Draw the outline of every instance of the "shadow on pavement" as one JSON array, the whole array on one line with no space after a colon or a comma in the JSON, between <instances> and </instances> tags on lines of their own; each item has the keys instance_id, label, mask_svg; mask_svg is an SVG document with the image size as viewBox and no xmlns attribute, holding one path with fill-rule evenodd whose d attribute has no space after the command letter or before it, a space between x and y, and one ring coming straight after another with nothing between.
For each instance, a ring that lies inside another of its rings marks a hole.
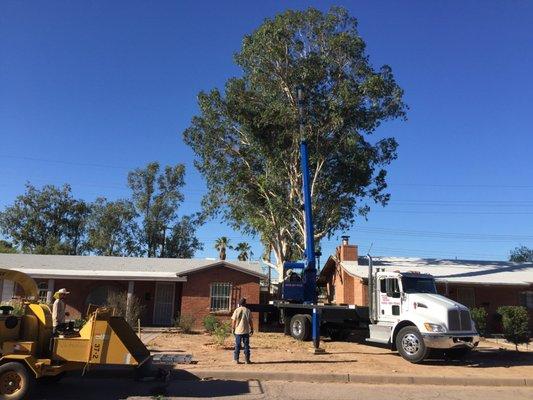
<instances>
[{"instance_id":1,"label":"shadow on pavement","mask_svg":"<svg viewBox=\"0 0 533 400\"><path fill-rule=\"evenodd\" d=\"M126 399L130 397L147 397L153 399L171 397L188 397L211 398L252 394L258 395L264 393L260 381L251 381L247 382L231 380L224 381L220 380L201 380L193 374L186 371L174 371L169 382L161 382L153 381L137 382L127 376L119 374L115 377L112 370L108 374L105 378L92 376L82 377L73 376L65 378L58 383L50 385L37 385L35 396L31 397L35 400L49 400L53 399L72 400L77 399L81 400L98 399Z\"/></svg>"}]
</instances>

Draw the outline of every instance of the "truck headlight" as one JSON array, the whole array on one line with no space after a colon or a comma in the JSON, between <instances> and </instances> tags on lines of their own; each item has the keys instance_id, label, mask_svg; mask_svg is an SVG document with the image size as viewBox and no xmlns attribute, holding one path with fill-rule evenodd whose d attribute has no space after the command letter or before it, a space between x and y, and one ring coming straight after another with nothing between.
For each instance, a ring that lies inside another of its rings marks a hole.
<instances>
[{"instance_id":1,"label":"truck headlight","mask_svg":"<svg viewBox=\"0 0 533 400\"><path fill-rule=\"evenodd\" d=\"M425 329L429 332L437 332L442 333L446 332L446 331L445 327L439 324L427 323L427 321L424 325Z\"/></svg>"}]
</instances>

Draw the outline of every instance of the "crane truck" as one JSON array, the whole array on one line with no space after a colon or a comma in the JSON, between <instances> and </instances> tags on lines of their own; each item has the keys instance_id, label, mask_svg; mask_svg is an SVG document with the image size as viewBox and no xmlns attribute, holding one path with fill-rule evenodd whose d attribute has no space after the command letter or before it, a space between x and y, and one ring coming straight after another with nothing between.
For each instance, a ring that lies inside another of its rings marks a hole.
<instances>
[{"instance_id":1,"label":"crane truck","mask_svg":"<svg viewBox=\"0 0 533 400\"><path fill-rule=\"evenodd\" d=\"M318 304L316 259L310 185L310 174L307 143L303 140L300 145L301 167L303 189L305 228L305 262L285 262L283 268L284 278L281 287L281 299L272 301L267 305L250 306L254 311L275 312L279 315L286 333L299 340L307 340L312 337L315 350L319 349L321 334L335 338L350 332L362 332L366 337L366 341L388 346L393 350L397 350L403 358L413 363L418 363L426 359L432 349L439 349L454 357L461 357L465 355L479 343L479 337L468 308L437 293L434 278L430 275L373 267L372 257L368 254L368 306L325 304ZM300 114L300 128L303 132L303 101L302 90L298 91Z\"/></svg>"}]
</instances>

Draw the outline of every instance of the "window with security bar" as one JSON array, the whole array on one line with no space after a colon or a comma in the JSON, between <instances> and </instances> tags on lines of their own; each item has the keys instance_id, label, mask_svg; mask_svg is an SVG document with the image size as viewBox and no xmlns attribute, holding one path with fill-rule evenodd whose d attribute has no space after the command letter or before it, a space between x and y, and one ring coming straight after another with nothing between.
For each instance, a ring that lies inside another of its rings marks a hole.
<instances>
[{"instance_id":1,"label":"window with security bar","mask_svg":"<svg viewBox=\"0 0 533 400\"><path fill-rule=\"evenodd\" d=\"M520 301L521 305L529 309L533 309L533 291L525 291L520 293Z\"/></svg>"},{"instance_id":2,"label":"window with security bar","mask_svg":"<svg viewBox=\"0 0 533 400\"><path fill-rule=\"evenodd\" d=\"M231 305L231 299L232 283L222 283L212 283L210 289L210 311L230 311Z\"/></svg>"},{"instance_id":3,"label":"window with security bar","mask_svg":"<svg viewBox=\"0 0 533 400\"><path fill-rule=\"evenodd\" d=\"M48 286L46 282L42 282L38 284L38 290L39 302L45 304L47 301Z\"/></svg>"}]
</instances>

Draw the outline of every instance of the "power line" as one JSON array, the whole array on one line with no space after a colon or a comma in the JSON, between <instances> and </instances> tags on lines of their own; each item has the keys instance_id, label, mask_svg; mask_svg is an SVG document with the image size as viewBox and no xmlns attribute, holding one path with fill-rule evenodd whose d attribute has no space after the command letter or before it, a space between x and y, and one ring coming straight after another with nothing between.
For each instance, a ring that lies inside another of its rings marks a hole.
<instances>
[{"instance_id":1,"label":"power line","mask_svg":"<svg viewBox=\"0 0 533 400\"><path fill-rule=\"evenodd\" d=\"M137 167L94 163L79 162L67 160L51 159L38 157L22 156L6 154L0 154L0 158L18 159L22 160L38 162L51 163L75 166L98 168L121 169L131 170ZM477 183L471 184L449 184L427 183L401 183L389 183L389 186L402 186L425 187L447 187L470 188L474 187L481 188L496 188L519 189L533 189L533 185L518 185L496 184L481 184Z\"/></svg>"},{"instance_id":2,"label":"power line","mask_svg":"<svg viewBox=\"0 0 533 400\"><path fill-rule=\"evenodd\" d=\"M361 231L383 233L406 236L437 237L463 238L468 239L501 239L524 240L533 240L533 235L498 234L467 233L457 232L428 231L424 230L412 230L397 228L367 227L355 227L355 231Z\"/></svg>"},{"instance_id":3,"label":"power line","mask_svg":"<svg viewBox=\"0 0 533 400\"><path fill-rule=\"evenodd\" d=\"M529 212L530 211L438 211L429 211L407 210L373 210L372 213L380 213L403 214L422 214L445 215L533 215L533 211Z\"/></svg>"},{"instance_id":4,"label":"power line","mask_svg":"<svg viewBox=\"0 0 533 400\"><path fill-rule=\"evenodd\" d=\"M21 156L17 156L2 154L0 154L0 158L18 159L23 160L58 164L74 166L91 167L97 168L116 169L134 169L130 167L119 166L115 165L100 164L94 163L87 163L68 161L63 160L39 158L35 157Z\"/></svg>"},{"instance_id":5,"label":"power line","mask_svg":"<svg viewBox=\"0 0 533 400\"><path fill-rule=\"evenodd\" d=\"M404 205L427 206L464 206L468 207L472 206L479 207L493 206L497 207L504 206L509 206L528 207L533 206L533 200L506 201L490 200L479 201L477 200L420 200L416 201L412 200L399 200L391 199L390 205Z\"/></svg>"},{"instance_id":6,"label":"power line","mask_svg":"<svg viewBox=\"0 0 533 400\"><path fill-rule=\"evenodd\" d=\"M521 189L533 189L533 185L516 185L494 184L444 184L422 183L390 183L389 186L403 186L426 187L449 187L470 188L474 187L481 188L498 188Z\"/></svg>"}]
</instances>

